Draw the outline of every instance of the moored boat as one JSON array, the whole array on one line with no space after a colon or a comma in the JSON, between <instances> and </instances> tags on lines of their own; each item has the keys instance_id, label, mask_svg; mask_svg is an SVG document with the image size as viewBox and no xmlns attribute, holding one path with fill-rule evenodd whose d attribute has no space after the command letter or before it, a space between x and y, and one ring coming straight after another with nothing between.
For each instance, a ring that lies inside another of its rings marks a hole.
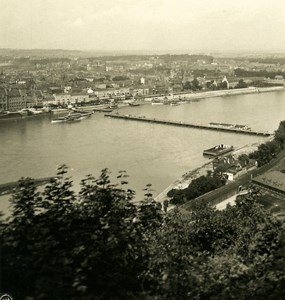
<instances>
[{"instance_id":1,"label":"moored boat","mask_svg":"<svg viewBox=\"0 0 285 300\"><path fill-rule=\"evenodd\" d=\"M56 108L58 109L53 109L51 110L52 114L64 114L69 112L69 109L61 108Z\"/></svg>"},{"instance_id":2,"label":"moored boat","mask_svg":"<svg viewBox=\"0 0 285 300\"><path fill-rule=\"evenodd\" d=\"M14 112L4 111L6 112L1 112L0 115L0 120L11 119L16 119L21 118L25 115L23 113L19 112Z\"/></svg>"},{"instance_id":3,"label":"moored boat","mask_svg":"<svg viewBox=\"0 0 285 300\"><path fill-rule=\"evenodd\" d=\"M93 114L90 112L82 112L80 117L78 118L82 119L80 120L88 118Z\"/></svg>"},{"instance_id":4,"label":"moored boat","mask_svg":"<svg viewBox=\"0 0 285 300\"><path fill-rule=\"evenodd\" d=\"M247 131L251 131L251 128L246 125L235 124L223 123L214 122L210 122L209 125L215 127L226 128L242 130Z\"/></svg>"},{"instance_id":5,"label":"moored boat","mask_svg":"<svg viewBox=\"0 0 285 300\"><path fill-rule=\"evenodd\" d=\"M157 98L153 98L152 103L152 105L160 105L164 104L164 101L160 100Z\"/></svg>"},{"instance_id":6,"label":"moored boat","mask_svg":"<svg viewBox=\"0 0 285 300\"><path fill-rule=\"evenodd\" d=\"M112 112L113 110L114 109L104 108L97 108L92 111L97 112Z\"/></svg>"},{"instance_id":7,"label":"moored boat","mask_svg":"<svg viewBox=\"0 0 285 300\"><path fill-rule=\"evenodd\" d=\"M130 101L129 106L140 106L140 103L136 102L131 102Z\"/></svg>"},{"instance_id":8,"label":"moored boat","mask_svg":"<svg viewBox=\"0 0 285 300\"><path fill-rule=\"evenodd\" d=\"M62 123L67 121L66 117L59 117L59 118L51 120L51 123Z\"/></svg>"},{"instance_id":9,"label":"moored boat","mask_svg":"<svg viewBox=\"0 0 285 300\"><path fill-rule=\"evenodd\" d=\"M203 151L203 155L210 156L214 156L214 157L218 156L223 155L234 150L234 147L230 145L229 145L220 144L208 149L207 149Z\"/></svg>"},{"instance_id":10,"label":"moored boat","mask_svg":"<svg viewBox=\"0 0 285 300\"><path fill-rule=\"evenodd\" d=\"M170 104L170 106L175 106L180 105L180 103L175 101L171 101Z\"/></svg>"},{"instance_id":11,"label":"moored boat","mask_svg":"<svg viewBox=\"0 0 285 300\"><path fill-rule=\"evenodd\" d=\"M52 120L51 123L58 123L69 122L73 122L82 121L80 120L85 119L91 116L92 113L90 112L72 112L74 113L69 113L68 115L61 117Z\"/></svg>"}]
</instances>

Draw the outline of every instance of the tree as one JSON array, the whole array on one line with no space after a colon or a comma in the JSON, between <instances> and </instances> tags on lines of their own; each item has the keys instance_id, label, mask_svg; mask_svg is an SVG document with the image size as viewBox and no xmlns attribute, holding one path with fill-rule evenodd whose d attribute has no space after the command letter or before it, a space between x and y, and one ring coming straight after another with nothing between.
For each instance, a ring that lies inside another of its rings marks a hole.
<instances>
[{"instance_id":1,"label":"tree","mask_svg":"<svg viewBox=\"0 0 285 300\"><path fill-rule=\"evenodd\" d=\"M234 87L238 89L239 88L247 88L248 86L244 81L243 79L239 79L238 84Z\"/></svg>"},{"instance_id":2,"label":"tree","mask_svg":"<svg viewBox=\"0 0 285 300\"><path fill-rule=\"evenodd\" d=\"M192 89L192 85L190 81L186 81L184 84L183 89L186 90L191 90Z\"/></svg>"},{"instance_id":3,"label":"tree","mask_svg":"<svg viewBox=\"0 0 285 300\"><path fill-rule=\"evenodd\" d=\"M194 78L191 83L192 87L193 92L194 91L202 89L201 88L201 87L198 80L196 79L198 78Z\"/></svg>"},{"instance_id":4,"label":"tree","mask_svg":"<svg viewBox=\"0 0 285 300\"><path fill-rule=\"evenodd\" d=\"M223 212L197 202L189 211L176 207L165 213L161 210L161 205L153 200L150 183L146 188L145 200L134 204L134 191L127 188L126 171L120 171L118 176L119 184L111 184L108 169L103 169L98 179L89 174L81 182L81 188L79 193L72 192L72 181L67 176L67 166L62 166L58 171L57 177L48 184L44 192L38 192L32 179L21 180L17 189L11 199L12 209L12 217L0 223L2 244L2 285L1 290L6 291L17 299L84 299L115 300L128 299L163 300L205 299L214 300L243 299L266 300L284 299L285 289L285 227L283 222L269 215L257 201L261 193L252 186L252 193L237 200L235 206L228 206ZM208 177L205 182L211 187Z\"/></svg>"},{"instance_id":5,"label":"tree","mask_svg":"<svg viewBox=\"0 0 285 300\"><path fill-rule=\"evenodd\" d=\"M220 89L227 89L228 88L228 84L227 81L222 81L219 86Z\"/></svg>"},{"instance_id":6,"label":"tree","mask_svg":"<svg viewBox=\"0 0 285 300\"><path fill-rule=\"evenodd\" d=\"M249 159L248 155L244 154L241 154L238 158L238 160L242 162L246 165L249 163Z\"/></svg>"},{"instance_id":7,"label":"tree","mask_svg":"<svg viewBox=\"0 0 285 300\"><path fill-rule=\"evenodd\" d=\"M219 170L222 172L220 169L215 172L214 171L213 176L209 174L206 176L201 176L193 180L192 181L187 188L181 190L179 189L172 189L172 190L168 192L167 196L171 198L170 201L171 204L176 205L182 204L188 201L196 198L206 193L224 185L226 183L226 179L222 175L222 173L219 173Z\"/></svg>"},{"instance_id":8,"label":"tree","mask_svg":"<svg viewBox=\"0 0 285 300\"><path fill-rule=\"evenodd\" d=\"M5 275L2 284L3 289L9 291L16 299L24 299L28 297L35 299L94 299L94 294L99 299L130 299L141 293L141 283L139 277L148 262L147 237L145 232L151 232L162 221L162 212L159 206L152 201L137 205L133 203L134 191L124 188L127 182L125 172L120 172L120 186L111 184L107 168L103 170L98 180L89 175L82 180L80 193L76 196L72 189L72 181L66 175L67 170L66 166L61 166L58 171L57 177L51 180L42 193L36 192L33 181L29 179L21 181L18 189L11 200L12 206L12 219L3 224L2 239L2 264ZM145 221L151 217L152 226L150 231L150 223Z\"/></svg>"},{"instance_id":9,"label":"tree","mask_svg":"<svg viewBox=\"0 0 285 300\"><path fill-rule=\"evenodd\" d=\"M275 133L275 141L278 142L282 150L283 148L284 150L285 140L285 121L281 121L277 130Z\"/></svg>"},{"instance_id":10,"label":"tree","mask_svg":"<svg viewBox=\"0 0 285 300\"><path fill-rule=\"evenodd\" d=\"M271 216L255 201L259 193L253 189L252 194L237 201L236 206L229 206L223 211L217 211L206 206L197 205L192 211L185 216L183 212L177 209L161 227L153 248L150 270L151 276L155 281L150 288L152 292L159 299L210 299L214 300L239 299L284 299L285 266L284 241L285 228L283 223Z\"/></svg>"},{"instance_id":11,"label":"tree","mask_svg":"<svg viewBox=\"0 0 285 300\"><path fill-rule=\"evenodd\" d=\"M282 149L280 143L275 139L271 141L260 145L259 145L257 150L249 154L249 158L256 159L258 163L259 166L261 166L265 164L270 162L281 150Z\"/></svg>"}]
</instances>

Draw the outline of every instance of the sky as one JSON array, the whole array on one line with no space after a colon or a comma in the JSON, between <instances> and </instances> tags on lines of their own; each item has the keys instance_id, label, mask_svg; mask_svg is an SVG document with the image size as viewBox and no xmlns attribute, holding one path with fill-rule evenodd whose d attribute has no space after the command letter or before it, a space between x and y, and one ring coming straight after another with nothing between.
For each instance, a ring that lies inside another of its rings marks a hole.
<instances>
[{"instance_id":1,"label":"sky","mask_svg":"<svg viewBox=\"0 0 285 300\"><path fill-rule=\"evenodd\" d=\"M256 52L285 51L285 0L279 0L139 0L0 0L0 48L37 49L105 50L133 50L166 51L181 50L189 52L201 51L205 52L252 51Z\"/></svg>"}]
</instances>

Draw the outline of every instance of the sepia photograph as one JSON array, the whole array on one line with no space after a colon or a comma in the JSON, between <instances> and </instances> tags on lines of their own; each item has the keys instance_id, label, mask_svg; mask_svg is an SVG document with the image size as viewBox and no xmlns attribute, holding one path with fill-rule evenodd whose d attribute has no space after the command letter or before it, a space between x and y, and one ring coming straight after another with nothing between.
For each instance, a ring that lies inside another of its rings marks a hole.
<instances>
[{"instance_id":1,"label":"sepia photograph","mask_svg":"<svg viewBox=\"0 0 285 300\"><path fill-rule=\"evenodd\" d=\"M215 0L80 0L0 0L0 300L285 300L285 2L280 0Z\"/></svg>"}]
</instances>

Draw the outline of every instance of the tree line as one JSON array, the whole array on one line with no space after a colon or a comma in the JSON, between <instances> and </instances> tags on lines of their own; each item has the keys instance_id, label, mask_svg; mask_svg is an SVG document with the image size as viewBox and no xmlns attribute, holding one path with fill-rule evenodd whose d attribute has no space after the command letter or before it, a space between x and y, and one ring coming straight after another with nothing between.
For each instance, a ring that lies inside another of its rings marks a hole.
<instances>
[{"instance_id":1,"label":"tree line","mask_svg":"<svg viewBox=\"0 0 285 300\"><path fill-rule=\"evenodd\" d=\"M236 68L234 71L235 75L238 77L256 77L271 78L275 78L275 76L280 75L282 75L284 78L285 76L285 72L281 71L274 71L260 70L256 71L252 70L247 70L240 68Z\"/></svg>"},{"instance_id":2,"label":"tree line","mask_svg":"<svg viewBox=\"0 0 285 300\"><path fill-rule=\"evenodd\" d=\"M274 158L283 150L284 150L285 142L285 121L281 121L278 128L275 133L273 140L270 141L259 145L257 150L249 154L249 158L256 159L257 162L259 167L268 163Z\"/></svg>"}]
</instances>

